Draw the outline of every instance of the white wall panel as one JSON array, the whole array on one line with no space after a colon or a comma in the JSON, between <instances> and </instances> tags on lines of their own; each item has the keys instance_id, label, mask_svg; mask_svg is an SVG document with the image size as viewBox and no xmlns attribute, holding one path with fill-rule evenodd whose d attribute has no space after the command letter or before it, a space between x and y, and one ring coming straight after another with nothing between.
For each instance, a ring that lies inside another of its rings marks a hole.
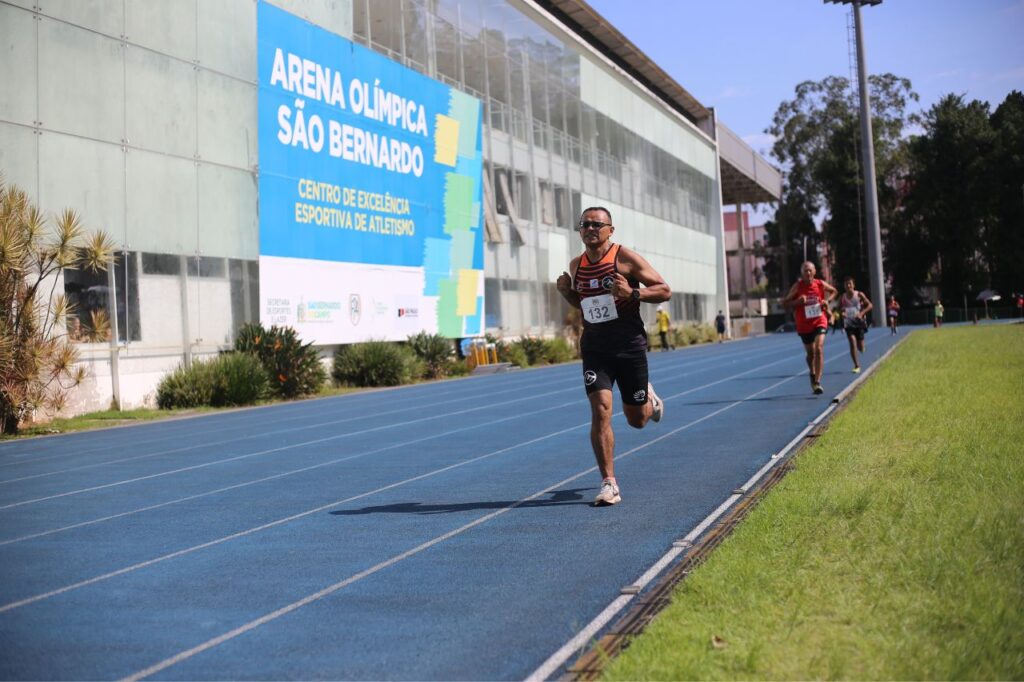
<instances>
[{"instance_id":1,"label":"white wall panel","mask_svg":"<svg viewBox=\"0 0 1024 682\"><path fill-rule=\"evenodd\" d=\"M254 260L258 259L259 249L257 202L257 182L253 173L201 164L198 170L199 250L204 256L215 256Z\"/></svg>"},{"instance_id":2,"label":"white wall panel","mask_svg":"<svg viewBox=\"0 0 1024 682\"><path fill-rule=\"evenodd\" d=\"M131 250L170 254L194 254L198 251L197 232L197 175L195 162L142 151L132 151L127 158L128 180L128 209L126 219L127 244Z\"/></svg>"},{"instance_id":3,"label":"white wall panel","mask_svg":"<svg viewBox=\"0 0 1024 682\"><path fill-rule=\"evenodd\" d=\"M25 1L25 5L30 7L34 4L41 6L41 11L45 14L116 38L122 35L125 29L124 18L124 4L119 0L37 0L33 2Z\"/></svg>"},{"instance_id":4,"label":"white wall panel","mask_svg":"<svg viewBox=\"0 0 1024 682\"><path fill-rule=\"evenodd\" d=\"M256 3L251 0L201 0L198 5L198 58L200 65L247 81L256 81Z\"/></svg>"},{"instance_id":5,"label":"white wall panel","mask_svg":"<svg viewBox=\"0 0 1024 682\"><path fill-rule=\"evenodd\" d=\"M37 119L36 36L36 23L31 12L0 4L0 63L11 66L3 67L3 89L12 95L0 97L0 119L30 125Z\"/></svg>"},{"instance_id":6,"label":"white wall panel","mask_svg":"<svg viewBox=\"0 0 1024 682\"><path fill-rule=\"evenodd\" d=\"M0 122L0 170L7 185L16 185L28 194L33 200L38 201L37 161L38 155L37 147L38 137L32 129Z\"/></svg>"},{"instance_id":7,"label":"white wall panel","mask_svg":"<svg viewBox=\"0 0 1024 682\"><path fill-rule=\"evenodd\" d=\"M87 230L104 230L120 245L125 237L125 196L124 153L120 146L53 133L43 133L39 139L40 161L40 195L41 209L56 212L68 207L78 212Z\"/></svg>"},{"instance_id":8,"label":"white wall panel","mask_svg":"<svg viewBox=\"0 0 1024 682\"><path fill-rule=\"evenodd\" d=\"M198 135L199 155L202 160L243 168L252 168L258 164L257 104L257 90L256 86L201 69L198 75Z\"/></svg>"},{"instance_id":9,"label":"white wall panel","mask_svg":"<svg viewBox=\"0 0 1024 682\"><path fill-rule=\"evenodd\" d=\"M43 19L39 25L39 118L45 127L82 136L120 143L123 136L124 102L124 80L122 47L118 41L53 20Z\"/></svg>"},{"instance_id":10,"label":"white wall panel","mask_svg":"<svg viewBox=\"0 0 1024 682\"><path fill-rule=\"evenodd\" d=\"M197 18L197 0L127 0L127 37L130 42L190 62L196 58Z\"/></svg>"},{"instance_id":11,"label":"white wall panel","mask_svg":"<svg viewBox=\"0 0 1024 682\"><path fill-rule=\"evenodd\" d=\"M196 153L197 125L197 113L196 73L193 66L148 50L129 47L127 53L127 128L130 143L150 151L157 151L190 157Z\"/></svg>"}]
</instances>

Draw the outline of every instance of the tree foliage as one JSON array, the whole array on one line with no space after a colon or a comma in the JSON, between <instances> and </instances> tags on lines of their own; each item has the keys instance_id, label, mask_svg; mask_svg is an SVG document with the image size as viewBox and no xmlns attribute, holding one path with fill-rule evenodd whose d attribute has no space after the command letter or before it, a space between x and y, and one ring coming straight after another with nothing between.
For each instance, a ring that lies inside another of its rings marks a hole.
<instances>
[{"instance_id":1,"label":"tree foliage","mask_svg":"<svg viewBox=\"0 0 1024 682\"><path fill-rule=\"evenodd\" d=\"M69 209L48 220L21 189L5 184L0 176L0 433L16 433L21 422L36 410L58 411L65 405L69 390L85 379L85 370L77 365L78 352L66 333L66 320L74 311L63 294L54 294L62 270L85 268L94 272L106 270L113 258L114 245L103 231L87 234L78 215ZM106 323L101 319L95 319L95 325Z\"/></svg>"},{"instance_id":2,"label":"tree foliage","mask_svg":"<svg viewBox=\"0 0 1024 682\"><path fill-rule=\"evenodd\" d=\"M797 86L794 99L780 103L768 132L776 138L772 153L785 169L783 194L775 218L766 225L769 243L766 271L773 290L782 291L794 277L803 253L803 242L807 239L808 254L816 253L822 238L827 239L833 259L833 270L838 276L850 275L867 282L867 246L862 227L862 180L860 161L860 131L857 93L846 78L830 76L820 81L806 81ZM908 80L889 73L869 77L876 170L879 181L879 210L883 225L897 208L897 179L902 162L904 129L916 119L907 111L910 103L919 99ZM825 229L820 234L815 226L820 221Z\"/></svg>"}]
</instances>

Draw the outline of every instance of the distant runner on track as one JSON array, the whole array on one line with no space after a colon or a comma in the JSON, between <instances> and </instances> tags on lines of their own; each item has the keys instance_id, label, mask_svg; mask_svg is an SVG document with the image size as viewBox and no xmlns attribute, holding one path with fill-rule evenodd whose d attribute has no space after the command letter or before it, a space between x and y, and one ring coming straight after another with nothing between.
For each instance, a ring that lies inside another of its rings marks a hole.
<instances>
[{"instance_id":1,"label":"distant runner on track","mask_svg":"<svg viewBox=\"0 0 1024 682\"><path fill-rule=\"evenodd\" d=\"M578 228L586 251L570 261L568 271L559 276L556 283L557 289L570 305L582 309L584 328L581 341L583 381L592 410L591 443L602 478L601 490L594 500L595 505L613 505L622 500L614 471L614 435L611 424L613 402L612 386L617 383L628 423L636 429L643 428L649 420L660 421L664 411L663 404L648 380L646 328L640 314L640 303L662 303L670 299L671 291L658 272L637 253L610 241L614 228L610 212L605 207L593 207L583 211Z\"/></svg>"},{"instance_id":2,"label":"distant runner on track","mask_svg":"<svg viewBox=\"0 0 1024 682\"><path fill-rule=\"evenodd\" d=\"M858 352L862 354L865 349L865 335L868 330L868 313L873 309L873 305L864 293L855 289L855 282L852 276L847 276L844 281L844 291L840 298L839 306L849 344L851 357L853 361L853 373L860 373L860 365Z\"/></svg>"},{"instance_id":3,"label":"distant runner on track","mask_svg":"<svg viewBox=\"0 0 1024 682\"><path fill-rule=\"evenodd\" d=\"M805 347L807 364L810 372L810 380L813 394L823 394L821 383L823 367L823 345L829 322L828 311L828 303L835 297L837 290L828 283L816 278L816 266L808 260L801 265L801 277L791 288L788 294L782 300L783 305L795 308L796 325L798 333Z\"/></svg>"}]
</instances>

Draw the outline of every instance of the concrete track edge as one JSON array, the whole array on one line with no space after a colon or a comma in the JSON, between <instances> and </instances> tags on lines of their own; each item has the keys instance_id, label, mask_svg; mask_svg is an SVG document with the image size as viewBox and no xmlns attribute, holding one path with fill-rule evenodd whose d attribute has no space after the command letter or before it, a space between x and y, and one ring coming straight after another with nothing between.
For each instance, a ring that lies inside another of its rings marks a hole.
<instances>
[{"instance_id":1,"label":"concrete track edge","mask_svg":"<svg viewBox=\"0 0 1024 682\"><path fill-rule=\"evenodd\" d=\"M589 680L597 678L608 663L629 645L630 640L641 633L657 614L670 603L672 590L723 541L772 486L779 481L792 466L791 462L809 441L823 432L831 418L848 404L848 400L909 336L908 334L891 347L857 379L831 399L830 404L746 482L721 503L714 511L683 537L673 542L671 548L634 582L623 587L616 599L525 679L529 682L539 682L551 678L575 655L583 653L564 673L562 680ZM630 604L630 608L599 640L594 637Z\"/></svg>"}]
</instances>

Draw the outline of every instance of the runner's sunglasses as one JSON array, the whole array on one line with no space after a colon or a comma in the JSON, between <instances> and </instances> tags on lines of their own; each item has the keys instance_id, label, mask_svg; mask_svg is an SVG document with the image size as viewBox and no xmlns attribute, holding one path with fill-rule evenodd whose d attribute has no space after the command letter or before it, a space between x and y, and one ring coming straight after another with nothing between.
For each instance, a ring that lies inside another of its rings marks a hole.
<instances>
[{"instance_id":1,"label":"runner's sunglasses","mask_svg":"<svg viewBox=\"0 0 1024 682\"><path fill-rule=\"evenodd\" d=\"M605 226L611 226L611 223L602 222L598 221L581 221L579 224L579 229L583 230L586 229L600 229Z\"/></svg>"}]
</instances>

